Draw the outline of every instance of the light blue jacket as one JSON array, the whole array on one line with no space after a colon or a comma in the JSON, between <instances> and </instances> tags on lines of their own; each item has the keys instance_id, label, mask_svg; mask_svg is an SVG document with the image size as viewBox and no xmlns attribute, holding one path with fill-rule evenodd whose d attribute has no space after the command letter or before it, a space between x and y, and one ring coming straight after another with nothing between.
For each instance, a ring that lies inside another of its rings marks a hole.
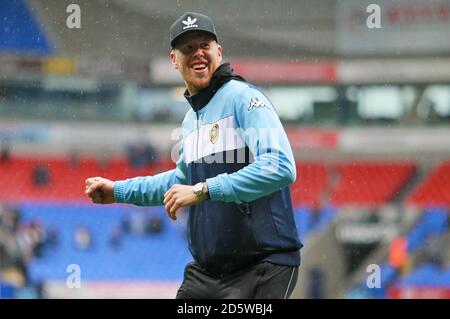
<instances>
[{"instance_id":1,"label":"light blue jacket","mask_svg":"<svg viewBox=\"0 0 450 319\"><path fill-rule=\"evenodd\" d=\"M134 178L116 182L114 192L116 202L140 205L162 205L164 193L174 184L184 184L193 185L198 182L207 182L211 199L189 208L189 248L195 260L208 271L214 274L221 274L236 270L261 260L265 260L278 264L296 266L300 261L299 250L302 246L297 233L294 219L289 185L295 181L296 175L295 161L285 132L273 106L264 94L246 82L231 79L212 92L212 98L203 105L187 98L193 108L188 111L182 124L183 137L180 149L180 156L175 169L153 176Z\"/></svg>"}]
</instances>

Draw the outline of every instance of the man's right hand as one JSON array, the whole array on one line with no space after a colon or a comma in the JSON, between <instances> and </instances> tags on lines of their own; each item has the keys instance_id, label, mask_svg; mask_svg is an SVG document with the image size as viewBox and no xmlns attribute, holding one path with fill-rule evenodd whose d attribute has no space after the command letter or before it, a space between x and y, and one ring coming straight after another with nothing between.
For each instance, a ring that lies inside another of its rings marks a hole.
<instances>
[{"instance_id":1,"label":"man's right hand","mask_svg":"<svg viewBox=\"0 0 450 319\"><path fill-rule=\"evenodd\" d=\"M106 204L110 204L115 202L114 197L114 188L115 182L101 177L92 177L86 179L85 184L86 182L86 187L85 192L87 196L91 199L93 203Z\"/></svg>"}]
</instances>

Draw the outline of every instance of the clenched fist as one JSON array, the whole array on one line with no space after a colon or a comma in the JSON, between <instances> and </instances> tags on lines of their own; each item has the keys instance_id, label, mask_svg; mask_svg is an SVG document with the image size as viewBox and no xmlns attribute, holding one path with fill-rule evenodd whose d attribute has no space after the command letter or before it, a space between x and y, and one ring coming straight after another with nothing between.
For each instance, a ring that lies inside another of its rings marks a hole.
<instances>
[{"instance_id":1,"label":"clenched fist","mask_svg":"<svg viewBox=\"0 0 450 319\"><path fill-rule=\"evenodd\" d=\"M86 187L85 192L87 196L91 199L93 203L106 204L110 204L115 202L114 197L114 188L115 182L101 177L92 177L86 179L85 184L86 182Z\"/></svg>"},{"instance_id":2,"label":"clenched fist","mask_svg":"<svg viewBox=\"0 0 450 319\"><path fill-rule=\"evenodd\" d=\"M177 219L176 213L182 208L189 206L198 204L200 201L197 197L193 191L193 186L189 185L184 185L174 184L164 195L163 204L164 202L165 209L169 216L173 220Z\"/></svg>"}]
</instances>

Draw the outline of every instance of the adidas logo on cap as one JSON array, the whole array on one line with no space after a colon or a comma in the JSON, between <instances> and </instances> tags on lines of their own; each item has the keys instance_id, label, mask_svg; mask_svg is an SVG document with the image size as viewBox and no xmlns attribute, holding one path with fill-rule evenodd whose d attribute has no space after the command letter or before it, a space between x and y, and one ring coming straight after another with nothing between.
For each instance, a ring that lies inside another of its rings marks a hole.
<instances>
[{"instance_id":1,"label":"adidas logo on cap","mask_svg":"<svg viewBox=\"0 0 450 319\"><path fill-rule=\"evenodd\" d=\"M175 21L170 28L170 44L173 49L180 37L189 32L194 31L201 31L206 32L214 36L217 42L217 36L214 24L211 18L203 14L192 12L186 12Z\"/></svg>"}]
</instances>

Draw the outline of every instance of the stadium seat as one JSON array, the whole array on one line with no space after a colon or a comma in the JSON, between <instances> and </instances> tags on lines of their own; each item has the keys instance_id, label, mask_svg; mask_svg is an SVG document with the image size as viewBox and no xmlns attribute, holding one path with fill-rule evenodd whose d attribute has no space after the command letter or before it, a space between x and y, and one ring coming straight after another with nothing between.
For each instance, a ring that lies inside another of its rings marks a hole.
<instances>
[{"instance_id":1,"label":"stadium seat","mask_svg":"<svg viewBox=\"0 0 450 319\"><path fill-rule=\"evenodd\" d=\"M38 220L47 228L56 229L58 234L58 243L56 247L49 247L45 249L43 257L33 259L29 269L31 279L35 282L40 282L44 280L65 280L67 276L67 266L71 264L79 264L84 280L155 280L181 280L185 264L191 259L184 233L174 223L166 222L160 234L137 236L130 234L125 234L123 238L121 248L117 250L113 249L109 243L111 230L119 225L123 217L133 209L143 209L148 212L147 208L137 208L120 205L106 206L96 206L88 204L80 204L26 203L21 206L23 223L32 220ZM76 248L73 237L75 228L82 225L90 230L92 235L92 248L82 251ZM149 208L162 214L162 208Z\"/></svg>"},{"instance_id":2,"label":"stadium seat","mask_svg":"<svg viewBox=\"0 0 450 319\"><path fill-rule=\"evenodd\" d=\"M140 176L152 175L156 173L169 169L174 168L176 165L167 158L157 162L153 165L149 165L144 167L134 168L130 166L125 158L114 158L103 164L98 160L91 158L85 158L81 160L74 167L67 158L48 158L34 159L20 158L13 158L9 164L0 165L0 181L5 188L10 191L0 193L0 202L29 201L46 201L69 202L74 201L89 202L84 193L85 179L94 176L102 176L113 180L117 180ZM47 167L49 175L49 184L46 186L38 187L33 184L33 171L38 165Z\"/></svg>"},{"instance_id":3,"label":"stadium seat","mask_svg":"<svg viewBox=\"0 0 450 319\"><path fill-rule=\"evenodd\" d=\"M406 184L415 172L415 164L406 162L402 162L398 163L394 162L352 162L348 163L343 163L337 166L340 178L339 183L332 195L332 203L337 206L350 205L360 205L374 207L387 203L392 200Z\"/></svg>"},{"instance_id":4,"label":"stadium seat","mask_svg":"<svg viewBox=\"0 0 450 319\"><path fill-rule=\"evenodd\" d=\"M49 54L53 52L52 44L48 36L39 25L32 13L27 6L26 1L19 0L0 1L0 19L1 23L0 34L0 51L11 53L23 53L28 54L32 53L45 54Z\"/></svg>"},{"instance_id":5,"label":"stadium seat","mask_svg":"<svg viewBox=\"0 0 450 319\"><path fill-rule=\"evenodd\" d=\"M450 206L450 162L443 162L434 169L428 176L412 193L407 200L408 204L424 206L437 206L446 207Z\"/></svg>"}]
</instances>

